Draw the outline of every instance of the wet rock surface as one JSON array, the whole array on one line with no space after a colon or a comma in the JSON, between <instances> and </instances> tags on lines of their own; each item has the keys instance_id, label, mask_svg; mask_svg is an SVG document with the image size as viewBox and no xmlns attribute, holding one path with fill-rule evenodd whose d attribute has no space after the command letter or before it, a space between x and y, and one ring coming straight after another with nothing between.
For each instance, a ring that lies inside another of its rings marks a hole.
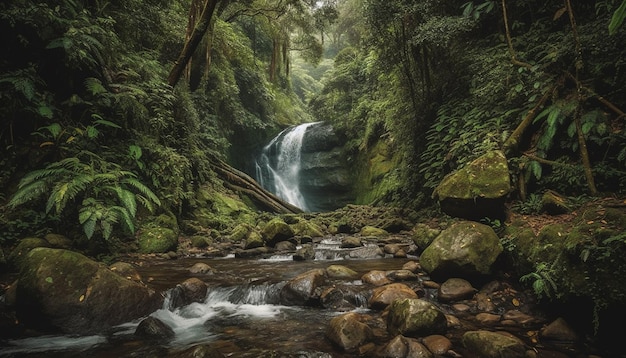
<instances>
[{"instance_id":1,"label":"wet rock surface","mask_svg":"<svg viewBox=\"0 0 626 358\"><path fill-rule=\"evenodd\" d=\"M431 244L442 230L424 227L411 232L388 230L381 236L362 229L372 223L393 222L389 217L382 221L383 211L362 212L333 221L317 221L314 216L305 219L325 231L324 236L299 235L296 229L282 237L271 235L283 230L265 231L263 247L246 248L246 235L238 241L214 240L205 247L159 255L127 255L110 268L120 278L131 278L164 296L167 304L147 315L161 322L147 328L145 335L132 333L139 329L136 322L128 334L123 327L114 328L114 334L103 332L98 343L86 348L67 348L63 351L48 351L45 356L55 357L79 356L85 352L94 357L154 356L169 357L185 356L197 350L230 357L333 357L337 358L374 357L588 357L602 349L585 345L585 337L575 330L570 317L561 317L538 306L534 292L521 289L518 281L494 269L495 258L480 262L470 253L465 254L471 264L458 264L444 275L432 275L433 269L421 261L423 250ZM301 224L301 219L283 218L279 226ZM246 228L246 232L264 232L262 225ZM19 356L38 356L26 348ZM474 238L464 228L462 237ZM329 234L334 228L341 228L342 233ZM3 341L0 352L9 346ZM481 272L480 279L475 280L477 271ZM474 252L483 250L480 244ZM411 217L398 211L400 216Z\"/></svg>"}]
</instances>

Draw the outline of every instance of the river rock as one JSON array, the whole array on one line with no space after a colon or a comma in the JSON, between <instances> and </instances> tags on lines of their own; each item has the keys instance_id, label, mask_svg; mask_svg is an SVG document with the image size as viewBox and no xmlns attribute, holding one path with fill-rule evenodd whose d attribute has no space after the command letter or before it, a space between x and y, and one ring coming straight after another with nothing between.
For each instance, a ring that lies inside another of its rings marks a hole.
<instances>
[{"instance_id":1,"label":"river rock","mask_svg":"<svg viewBox=\"0 0 626 358\"><path fill-rule=\"evenodd\" d=\"M324 236L322 228L314 223L304 219L298 218L296 223L290 224L293 230L295 235L301 236L314 237L320 237Z\"/></svg>"},{"instance_id":2,"label":"river rock","mask_svg":"<svg viewBox=\"0 0 626 358\"><path fill-rule=\"evenodd\" d=\"M182 351L175 352L171 352L166 356L169 358L224 358L225 356L216 348L212 347L208 345L199 345L186 349Z\"/></svg>"},{"instance_id":3,"label":"river rock","mask_svg":"<svg viewBox=\"0 0 626 358\"><path fill-rule=\"evenodd\" d=\"M367 324L363 323L365 317L355 312L351 312L333 318L330 322L325 334L328 339L344 351L352 351L354 350L368 341L373 337L373 331Z\"/></svg>"},{"instance_id":4,"label":"river rock","mask_svg":"<svg viewBox=\"0 0 626 358\"><path fill-rule=\"evenodd\" d=\"M135 335L142 338L152 340L169 340L175 337L175 333L172 328L159 319L151 316L149 316L141 321L137 327L135 331Z\"/></svg>"},{"instance_id":5,"label":"river rock","mask_svg":"<svg viewBox=\"0 0 626 358\"><path fill-rule=\"evenodd\" d=\"M17 245L10 253L7 258L7 263L10 269L14 271L19 271L21 268L21 264L24 259L29 252L33 249L39 247L51 247L50 243L44 239L38 238L25 238L21 240Z\"/></svg>"},{"instance_id":6,"label":"river rock","mask_svg":"<svg viewBox=\"0 0 626 358\"><path fill-rule=\"evenodd\" d=\"M301 274L290 280L283 287L280 292L281 303L288 305L313 305L319 301L319 293L316 292L319 287L325 283L326 277L326 271L322 269L314 269Z\"/></svg>"},{"instance_id":7,"label":"river rock","mask_svg":"<svg viewBox=\"0 0 626 358\"><path fill-rule=\"evenodd\" d=\"M431 358L435 356L421 343L417 340L399 335L394 338L383 348L379 354L379 357L408 358L418 357L421 358Z\"/></svg>"},{"instance_id":8,"label":"river rock","mask_svg":"<svg viewBox=\"0 0 626 358\"><path fill-rule=\"evenodd\" d=\"M372 296L369 301L369 307L380 310L384 309L388 306L394 301L398 299L413 298L418 298L417 294L408 286L404 284L400 283L393 283L375 289L372 294Z\"/></svg>"},{"instance_id":9,"label":"river rock","mask_svg":"<svg viewBox=\"0 0 626 358\"><path fill-rule=\"evenodd\" d=\"M329 278L342 279L348 279L355 278L358 274L357 272L345 266L341 265L331 265L326 268L326 273Z\"/></svg>"},{"instance_id":10,"label":"river rock","mask_svg":"<svg viewBox=\"0 0 626 358\"><path fill-rule=\"evenodd\" d=\"M51 233L49 233L44 236L44 238L51 246L55 248L70 249L72 248L73 244L72 240L63 235L59 234Z\"/></svg>"},{"instance_id":11,"label":"river rock","mask_svg":"<svg viewBox=\"0 0 626 358\"><path fill-rule=\"evenodd\" d=\"M373 270L364 274L361 278L361 280L365 283L371 284L375 286L382 286L388 284L392 282L387 276L386 272L385 271L377 270Z\"/></svg>"},{"instance_id":12,"label":"river rock","mask_svg":"<svg viewBox=\"0 0 626 358\"><path fill-rule=\"evenodd\" d=\"M471 298L477 291L471 284L471 283L466 280L458 278L450 278L443 283L439 288L437 294L438 300L442 302L451 302Z\"/></svg>"},{"instance_id":13,"label":"river rock","mask_svg":"<svg viewBox=\"0 0 626 358\"><path fill-rule=\"evenodd\" d=\"M386 273L387 277L393 281L413 281L418 280L418 276L414 273L408 270L407 270L401 269L403 270L391 270L387 272Z\"/></svg>"},{"instance_id":14,"label":"river rock","mask_svg":"<svg viewBox=\"0 0 626 358\"><path fill-rule=\"evenodd\" d=\"M432 228L425 224L419 223L414 226L412 230L412 237L413 241L417 246L419 250L423 250L432 243L435 238L441 233L441 230Z\"/></svg>"},{"instance_id":15,"label":"river rock","mask_svg":"<svg viewBox=\"0 0 626 358\"><path fill-rule=\"evenodd\" d=\"M202 262L199 262L194 264L190 269L189 267L189 272L193 274L203 274L210 273L212 272L212 268L207 264Z\"/></svg>"},{"instance_id":16,"label":"river rock","mask_svg":"<svg viewBox=\"0 0 626 358\"><path fill-rule=\"evenodd\" d=\"M191 304L191 303L196 302L200 303L204 301L207 295L208 287L206 283L199 279L194 277L195 278L190 278L173 288L170 294L170 308L176 308Z\"/></svg>"},{"instance_id":17,"label":"river rock","mask_svg":"<svg viewBox=\"0 0 626 358\"><path fill-rule=\"evenodd\" d=\"M264 227L262 231L262 234L266 242L269 246L273 246L278 242L287 240L293 237L295 233L291 227L282 219L277 217L269 221Z\"/></svg>"},{"instance_id":18,"label":"river rock","mask_svg":"<svg viewBox=\"0 0 626 358\"><path fill-rule=\"evenodd\" d=\"M137 282L141 282L142 278L136 269L132 264L125 262L116 262L109 266L110 270L123 277Z\"/></svg>"},{"instance_id":19,"label":"river rock","mask_svg":"<svg viewBox=\"0 0 626 358\"><path fill-rule=\"evenodd\" d=\"M429 273L433 279L446 279L452 277L458 277L467 279L485 276L491 273L491 267L503 250L502 245L497 235L490 226L470 221L461 221L444 230L422 253L420 257L420 263L423 269Z\"/></svg>"},{"instance_id":20,"label":"river rock","mask_svg":"<svg viewBox=\"0 0 626 358\"><path fill-rule=\"evenodd\" d=\"M395 335L400 334L407 336L417 337L435 334L445 334L447 327L447 320L444 313L431 303L425 300L414 298L407 298L403 299L398 299L392 302L389 306L387 321L388 332Z\"/></svg>"},{"instance_id":21,"label":"river rock","mask_svg":"<svg viewBox=\"0 0 626 358\"><path fill-rule=\"evenodd\" d=\"M341 244L341 248L353 248L362 247L363 245L361 238L354 236L348 236L343 238Z\"/></svg>"},{"instance_id":22,"label":"river rock","mask_svg":"<svg viewBox=\"0 0 626 358\"><path fill-rule=\"evenodd\" d=\"M87 334L101 332L105 329L146 315L161 307L163 298L153 290L138 283L119 276L104 266L78 253L61 249L35 248L26 255L19 277L16 295L16 313L21 322L38 329L58 331L69 334Z\"/></svg>"},{"instance_id":23,"label":"river rock","mask_svg":"<svg viewBox=\"0 0 626 358\"><path fill-rule=\"evenodd\" d=\"M166 253L176 248L178 241L178 236L174 230L164 227L148 227L139 231L137 238L138 240L139 248L142 253Z\"/></svg>"},{"instance_id":24,"label":"river rock","mask_svg":"<svg viewBox=\"0 0 626 358\"><path fill-rule=\"evenodd\" d=\"M520 341L504 334L488 331L480 330L482 331L469 331L464 333L462 337L462 342L465 348L478 356L482 358L499 358L503 357L512 358L520 358L525 357L526 351L524 344Z\"/></svg>"},{"instance_id":25,"label":"river rock","mask_svg":"<svg viewBox=\"0 0 626 358\"><path fill-rule=\"evenodd\" d=\"M365 259L380 258L384 257L384 253L380 247L373 245L369 245L371 246L366 246L358 248L352 251L350 251L349 256L350 258L359 259Z\"/></svg>"},{"instance_id":26,"label":"river rock","mask_svg":"<svg viewBox=\"0 0 626 358\"><path fill-rule=\"evenodd\" d=\"M498 150L489 152L478 158L459 170L445 177L433 192L432 197L438 200L442 211L451 216L472 220L478 220L486 218L504 220L506 211L504 205L507 195L511 190L509 171L507 159L502 151Z\"/></svg>"},{"instance_id":27,"label":"river rock","mask_svg":"<svg viewBox=\"0 0 626 358\"><path fill-rule=\"evenodd\" d=\"M380 238L388 236L389 234L386 230L372 226L367 225L363 227L362 227L359 233L362 237L375 237Z\"/></svg>"},{"instance_id":28,"label":"river rock","mask_svg":"<svg viewBox=\"0 0 626 358\"><path fill-rule=\"evenodd\" d=\"M445 355L452 347L452 343L446 336L440 335L432 335L425 337L421 342L427 347L429 351L438 356Z\"/></svg>"},{"instance_id":29,"label":"river rock","mask_svg":"<svg viewBox=\"0 0 626 358\"><path fill-rule=\"evenodd\" d=\"M560 317L555 320L542 329L540 331L540 337L546 340L558 341L571 343L577 341L578 337L574 330L573 330L563 318Z\"/></svg>"},{"instance_id":30,"label":"river rock","mask_svg":"<svg viewBox=\"0 0 626 358\"><path fill-rule=\"evenodd\" d=\"M314 260L315 258L315 251L312 245L310 244L306 244L301 247L302 248L297 249L294 255L293 256L293 260L295 261L299 261Z\"/></svg>"}]
</instances>

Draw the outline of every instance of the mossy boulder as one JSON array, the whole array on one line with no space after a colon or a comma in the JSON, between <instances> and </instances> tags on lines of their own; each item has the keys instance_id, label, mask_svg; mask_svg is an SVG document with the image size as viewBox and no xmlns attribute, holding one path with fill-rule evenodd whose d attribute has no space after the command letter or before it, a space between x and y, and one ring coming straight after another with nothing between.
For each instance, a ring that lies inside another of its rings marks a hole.
<instances>
[{"instance_id":1,"label":"mossy boulder","mask_svg":"<svg viewBox=\"0 0 626 358\"><path fill-rule=\"evenodd\" d=\"M412 232L412 237L413 241L417 246L419 250L423 250L432 243L435 238L441 233L441 230L432 228L425 224L419 223L413 227Z\"/></svg>"},{"instance_id":2,"label":"mossy boulder","mask_svg":"<svg viewBox=\"0 0 626 358\"><path fill-rule=\"evenodd\" d=\"M366 226L362 227L359 233L361 236L368 237L376 237L380 238L388 236L389 234L386 230L379 228L371 226Z\"/></svg>"},{"instance_id":3,"label":"mossy boulder","mask_svg":"<svg viewBox=\"0 0 626 358\"><path fill-rule=\"evenodd\" d=\"M192 214L194 218L201 226L221 230L225 230L234 227L238 223L242 223L255 224L256 214L252 210L240 197L233 193L225 191L221 188L218 189L207 185L200 188L196 191L196 195L193 201L194 207Z\"/></svg>"},{"instance_id":4,"label":"mossy boulder","mask_svg":"<svg viewBox=\"0 0 626 358\"><path fill-rule=\"evenodd\" d=\"M39 247L51 247L50 243L44 239L40 238L30 237L21 240L17 245L10 253L7 258L7 262L9 269L15 271L19 271L21 267L22 262L28 253L33 249Z\"/></svg>"},{"instance_id":5,"label":"mossy boulder","mask_svg":"<svg viewBox=\"0 0 626 358\"><path fill-rule=\"evenodd\" d=\"M388 310L387 323L388 331L393 335L399 334L411 337L422 337L434 334L445 334L447 330L447 320L445 314L434 305L428 301L416 298L401 298L393 301L389 306Z\"/></svg>"},{"instance_id":6,"label":"mossy boulder","mask_svg":"<svg viewBox=\"0 0 626 358\"><path fill-rule=\"evenodd\" d=\"M71 334L90 334L100 332L113 326L145 316L162 306L162 297L153 290L141 284L125 278L113 272L108 268L78 253L62 249L34 248L25 256L20 273L16 294L16 313L19 320L27 326L41 330Z\"/></svg>"},{"instance_id":7,"label":"mossy boulder","mask_svg":"<svg viewBox=\"0 0 626 358\"><path fill-rule=\"evenodd\" d=\"M438 279L446 279L452 277L456 277L472 279L478 279L491 273L491 268L503 249L498 236L490 226L470 221L462 221L454 224L439 234L435 239L421 254L420 261L423 269L430 273L431 277Z\"/></svg>"},{"instance_id":8,"label":"mossy boulder","mask_svg":"<svg viewBox=\"0 0 626 358\"><path fill-rule=\"evenodd\" d=\"M276 217L269 221L264 227L262 231L263 236L268 245L273 246L278 242L287 240L291 238L295 235L294 231L282 218Z\"/></svg>"},{"instance_id":9,"label":"mossy boulder","mask_svg":"<svg viewBox=\"0 0 626 358\"><path fill-rule=\"evenodd\" d=\"M440 202L442 211L451 216L473 220L479 220L484 218L499 219L505 219L505 209L504 205L506 197L511 190L511 186L507 159L502 151L497 150L486 153L459 170L445 177L433 192L432 197Z\"/></svg>"},{"instance_id":10,"label":"mossy boulder","mask_svg":"<svg viewBox=\"0 0 626 358\"><path fill-rule=\"evenodd\" d=\"M140 251L143 253L164 253L175 249L178 243L178 236L172 229L161 227L151 227L140 230L137 237Z\"/></svg>"},{"instance_id":11,"label":"mossy boulder","mask_svg":"<svg viewBox=\"0 0 626 358\"><path fill-rule=\"evenodd\" d=\"M295 223L290 225L295 235L303 236L316 237L320 237L324 236L322 228L316 224L304 219L300 219L299 221Z\"/></svg>"}]
</instances>

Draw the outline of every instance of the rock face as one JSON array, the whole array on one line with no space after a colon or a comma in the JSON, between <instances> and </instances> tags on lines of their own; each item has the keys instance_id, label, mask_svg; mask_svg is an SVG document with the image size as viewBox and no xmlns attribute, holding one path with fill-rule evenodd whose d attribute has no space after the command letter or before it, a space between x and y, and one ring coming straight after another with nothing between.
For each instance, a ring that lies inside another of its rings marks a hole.
<instances>
[{"instance_id":1,"label":"rock face","mask_svg":"<svg viewBox=\"0 0 626 358\"><path fill-rule=\"evenodd\" d=\"M479 223L468 221L463 221L455 224L440 233L435 239L421 254L420 261L423 269L430 273L433 278L445 279L452 277L456 277L472 279L491 273L491 268L503 249L498 237L491 227Z\"/></svg>"},{"instance_id":2,"label":"rock face","mask_svg":"<svg viewBox=\"0 0 626 358\"><path fill-rule=\"evenodd\" d=\"M138 283L120 276L104 266L80 254L63 249L35 248L28 253L24 260L18 281L16 301L16 313L19 320L28 326L40 329L58 331L69 334L86 334L98 332L108 328L147 315L162 306L162 297L154 291Z\"/></svg>"},{"instance_id":3,"label":"rock face","mask_svg":"<svg viewBox=\"0 0 626 358\"><path fill-rule=\"evenodd\" d=\"M511 191L509 171L506 157L502 151L492 151L483 155L459 170L445 177L433 193L432 197L439 200L442 210L449 215L470 220L479 220L484 218L497 219L505 219L505 210L504 205L507 194Z\"/></svg>"},{"instance_id":4,"label":"rock face","mask_svg":"<svg viewBox=\"0 0 626 358\"><path fill-rule=\"evenodd\" d=\"M305 133L303 139L301 151L300 190L306 199L307 205L311 211L329 211L341 207L354 200L352 196L352 179L347 168L347 160L339 139L330 124L320 123L309 127Z\"/></svg>"}]
</instances>

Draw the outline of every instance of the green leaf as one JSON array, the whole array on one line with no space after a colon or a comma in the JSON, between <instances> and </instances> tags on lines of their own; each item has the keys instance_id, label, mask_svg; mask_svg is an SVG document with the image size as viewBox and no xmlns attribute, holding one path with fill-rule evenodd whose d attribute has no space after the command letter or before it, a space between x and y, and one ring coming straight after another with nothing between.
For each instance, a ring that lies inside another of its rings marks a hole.
<instances>
[{"instance_id":1,"label":"green leaf","mask_svg":"<svg viewBox=\"0 0 626 358\"><path fill-rule=\"evenodd\" d=\"M129 156L134 160L139 160L142 156L142 148L136 145L129 145Z\"/></svg>"},{"instance_id":2,"label":"green leaf","mask_svg":"<svg viewBox=\"0 0 626 358\"><path fill-rule=\"evenodd\" d=\"M538 180L540 180L542 175L542 167L540 163L536 161L531 161L529 164L530 170L534 177Z\"/></svg>"},{"instance_id":3,"label":"green leaf","mask_svg":"<svg viewBox=\"0 0 626 358\"><path fill-rule=\"evenodd\" d=\"M97 138L100 132L99 131L95 126L90 126L92 125L86 127L87 138L88 137L89 139L93 139Z\"/></svg>"},{"instance_id":4,"label":"green leaf","mask_svg":"<svg viewBox=\"0 0 626 358\"><path fill-rule=\"evenodd\" d=\"M120 128L122 127L110 121L102 119L98 119L94 121L94 123L102 125L113 128Z\"/></svg>"},{"instance_id":5,"label":"green leaf","mask_svg":"<svg viewBox=\"0 0 626 358\"><path fill-rule=\"evenodd\" d=\"M43 104L38 107L38 113L43 117L48 119L52 119L53 117L53 113L52 108L44 104Z\"/></svg>"},{"instance_id":6,"label":"green leaf","mask_svg":"<svg viewBox=\"0 0 626 358\"><path fill-rule=\"evenodd\" d=\"M626 17L626 0L623 0L621 5L619 7L614 13L608 26L609 34L612 35L616 33L618 28L620 27Z\"/></svg>"}]
</instances>

